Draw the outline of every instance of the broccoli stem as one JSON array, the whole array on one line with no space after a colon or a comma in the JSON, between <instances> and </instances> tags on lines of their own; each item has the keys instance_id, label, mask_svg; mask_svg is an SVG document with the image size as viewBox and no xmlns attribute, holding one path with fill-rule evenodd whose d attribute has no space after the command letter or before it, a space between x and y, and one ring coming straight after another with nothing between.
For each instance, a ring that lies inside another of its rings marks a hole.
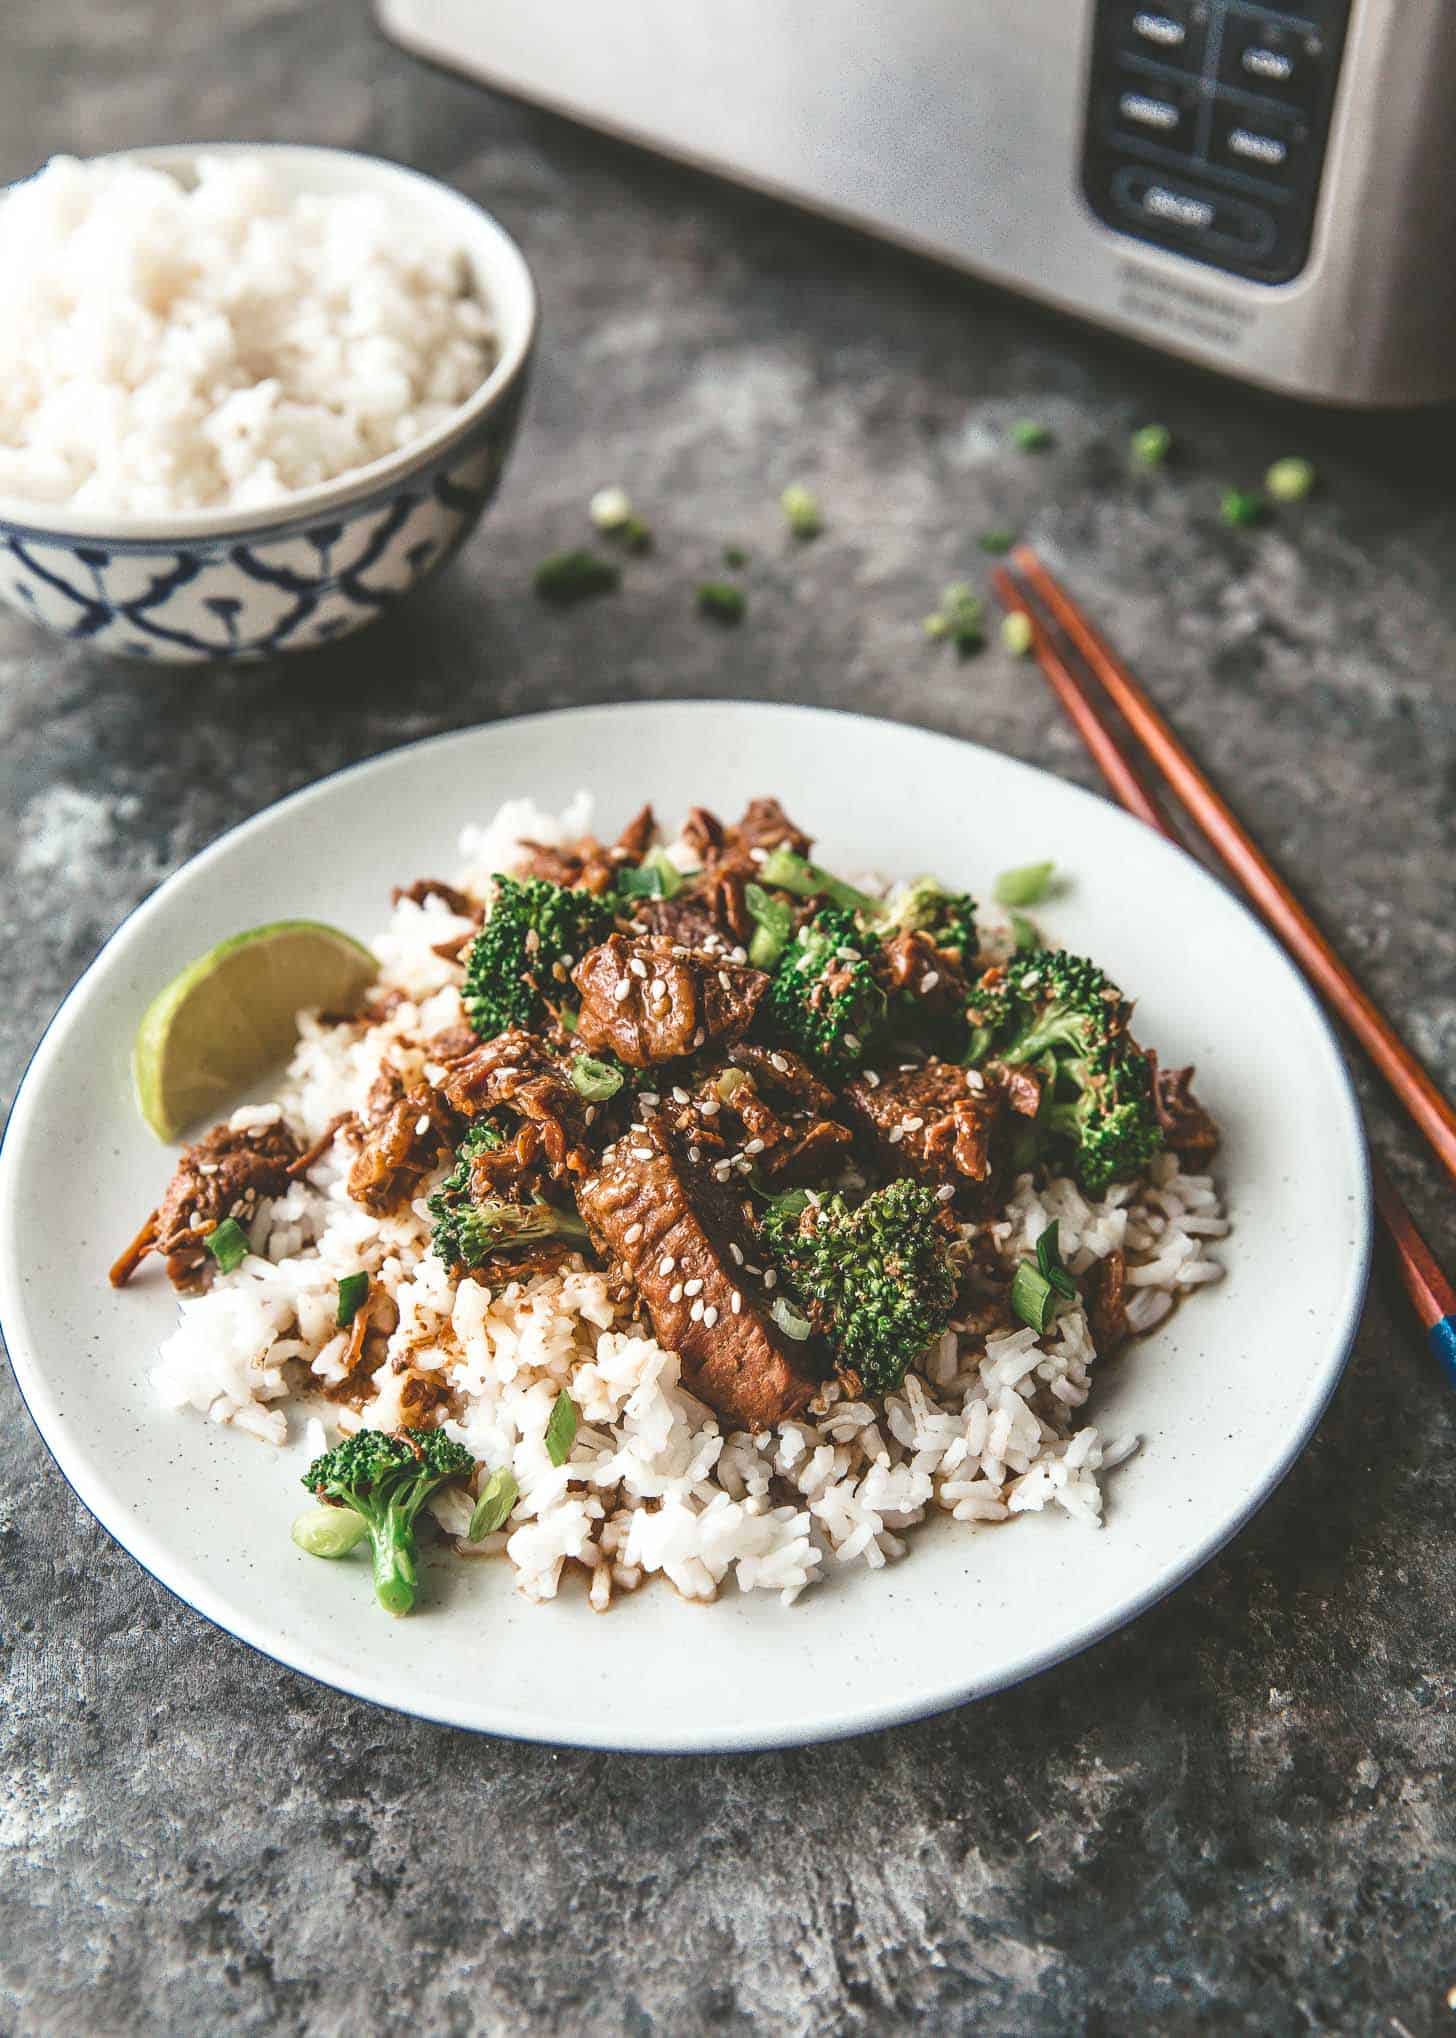
<instances>
[{"instance_id":1,"label":"broccoli stem","mask_svg":"<svg viewBox=\"0 0 1456 2038\"><path fill-rule=\"evenodd\" d=\"M418 1566L411 1516L395 1505L369 1520L375 1590L380 1604L390 1614L400 1618L412 1610L418 1594Z\"/></svg>"}]
</instances>

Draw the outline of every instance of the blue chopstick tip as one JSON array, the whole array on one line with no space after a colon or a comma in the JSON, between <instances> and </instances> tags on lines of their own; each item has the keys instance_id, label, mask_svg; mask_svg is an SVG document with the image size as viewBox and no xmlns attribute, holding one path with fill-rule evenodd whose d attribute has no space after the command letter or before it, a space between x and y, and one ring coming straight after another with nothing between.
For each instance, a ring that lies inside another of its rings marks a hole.
<instances>
[{"instance_id":1,"label":"blue chopstick tip","mask_svg":"<svg viewBox=\"0 0 1456 2038\"><path fill-rule=\"evenodd\" d=\"M1456 1316L1446 1314L1429 1327L1428 1340L1431 1348L1446 1374L1451 1385L1456 1386Z\"/></svg>"}]
</instances>

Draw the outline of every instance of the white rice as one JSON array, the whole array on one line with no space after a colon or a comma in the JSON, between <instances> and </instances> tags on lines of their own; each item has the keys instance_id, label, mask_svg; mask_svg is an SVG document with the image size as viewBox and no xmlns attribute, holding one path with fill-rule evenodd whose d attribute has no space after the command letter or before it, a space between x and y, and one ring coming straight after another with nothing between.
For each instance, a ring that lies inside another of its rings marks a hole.
<instances>
[{"instance_id":1,"label":"white rice","mask_svg":"<svg viewBox=\"0 0 1456 2038\"><path fill-rule=\"evenodd\" d=\"M1096 1355L1083 1309L1068 1308L1042 1338L1026 1327L981 1338L950 1330L883 1402L848 1400L831 1384L811 1414L760 1436L729 1432L681 1383L679 1359L614 1308L604 1275L578 1266L523 1280L466 1276L457 1281L431 1251L427 1193L392 1219L375 1220L346 1194L350 1150L340 1141L281 1198L262 1204L249 1230L254 1253L203 1296L184 1300L153 1377L161 1399L283 1445L292 1400L316 1447L319 1404L308 1392L341 1377L345 1339L334 1323L339 1276L363 1268L394 1297L400 1318L362 1414L323 1404L330 1424L390 1428L400 1421L401 1360L450 1384L460 1415L445 1425L491 1471L509 1465L521 1492L508 1526L477 1547L464 1542L472 1499L448 1489L433 1505L438 1522L465 1554L505 1552L527 1597L552 1599L569 1564L586 1572L594 1607L660 1573L690 1598L712 1599L731 1572L740 1588L776 1591L786 1603L845 1565L879 1568L905 1554L909 1531L938 1511L974 1527L1053 1507L1091 1526L1102 1518L1100 1476L1136 1446L1079 1423ZM1118 1247L1126 1251L1132 1328L1149 1330L1183 1293L1220 1277L1208 1245L1228 1228L1210 1178L1182 1174L1169 1153L1144 1178L1090 1202L1070 1180L1021 1178L989 1234L1009 1264L1028 1253L1054 1217L1066 1263L1077 1274ZM405 994L388 1019L361 1032L322 1027L308 1015L278 1106L299 1136L312 1141L340 1110L361 1107L384 1051L406 1078L429 1067L424 1042L462 1019L457 971L430 950L467 926L435 898L420 906L403 899L377 945L385 985ZM465 832L461 883L475 890L512 859L520 835L555 842L590 825L584 798L559 820L513 802L488 829ZM581 1421L568 1463L554 1467L545 1447L546 1420L561 1389L569 1389Z\"/></svg>"},{"instance_id":2,"label":"white rice","mask_svg":"<svg viewBox=\"0 0 1456 2038\"><path fill-rule=\"evenodd\" d=\"M198 159L195 188L186 189L171 174L135 164L58 158L0 200L0 273L5 279L5 317L0 323L0 493L104 513L165 514L199 509L264 507L399 449L431 432L478 387L495 359L490 314L474 291L463 250L409 222L406 228L376 193L292 194L262 154Z\"/></svg>"}]
</instances>

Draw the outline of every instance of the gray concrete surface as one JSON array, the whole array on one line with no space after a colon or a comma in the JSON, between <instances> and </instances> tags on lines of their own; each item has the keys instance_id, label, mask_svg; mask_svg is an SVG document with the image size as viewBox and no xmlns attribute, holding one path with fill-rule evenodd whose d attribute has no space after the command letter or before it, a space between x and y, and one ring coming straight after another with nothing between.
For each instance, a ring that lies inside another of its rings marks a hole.
<instances>
[{"instance_id":1,"label":"gray concrete surface","mask_svg":"<svg viewBox=\"0 0 1456 2038\"><path fill-rule=\"evenodd\" d=\"M163 876L230 824L318 774L421 734L564 701L691 694L810 699L920 721L1089 777L1033 672L996 654L962 665L920 642L917 622L945 578L980 566L972 535L1008 521L1031 530L1096 608L1449 1089L1456 1086L1456 949L1451 922L1456 724L1456 598L1450 419L1400 424L1310 417L1170 367L921 265L585 135L417 66L376 39L359 2L52 0L0 23L0 175L51 154L189 136L311 139L380 151L446 176L490 204L523 241L542 283L547 327L534 403L504 499L449 576L375 633L303 665L171 679L110 664L0 619L0 916L6 962L0 1072L8 1096L50 1011L113 924ZM1397 1297L1381 1282L1319 1438L1269 1507L1204 1574L1131 1630L1026 1688L951 1716L822 1751L726 1760L617 1759L475 1740L356 1705L260 1659L170 1600L75 1504L1 1377L0 2032L1207 2032L1424 2034L1452 2028L1452 1403ZM528 592L537 558L578 535L589 490L620 479L651 513L660 543L621 598L558 617ZM1312 453L1327 479L1322 496L1259 534L1225 531L1216 496L1287 450ZM1371 1093L1373 1134L1449 1266L1456 1263L1451 1197L1409 1133ZM688 592L730 534L754 550L751 620L734 634L698 622ZM813 549L786 556L772 504L785 479L814 481L832 525ZM1174 427L1185 457L1161 479L1126 478L1126 431L1153 416ZM1057 446L1035 460L1005 450L1004 424L1028 413L1053 425Z\"/></svg>"}]
</instances>

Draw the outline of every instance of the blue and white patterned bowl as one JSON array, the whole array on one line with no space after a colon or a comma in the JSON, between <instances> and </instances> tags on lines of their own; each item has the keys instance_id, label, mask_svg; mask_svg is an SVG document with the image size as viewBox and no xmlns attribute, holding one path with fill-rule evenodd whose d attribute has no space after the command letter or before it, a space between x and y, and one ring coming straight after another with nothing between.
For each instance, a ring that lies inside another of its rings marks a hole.
<instances>
[{"instance_id":1,"label":"blue and white patterned bowl","mask_svg":"<svg viewBox=\"0 0 1456 2038\"><path fill-rule=\"evenodd\" d=\"M523 255L501 227L470 200L425 176L369 157L335 149L265 145L148 148L128 153L136 160L183 175L198 154L267 153L275 173L296 191L375 191L397 211L406 232L412 220L446 232L463 247L495 322L499 352L495 367L476 393L438 430L403 450L261 511L197 511L170 518L108 518L0 497L0 598L48 629L118 655L169 663L252 660L319 646L364 626L420 583L459 548L494 495L514 440L531 367L537 327L537 295Z\"/></svg>"}]
</instances>

